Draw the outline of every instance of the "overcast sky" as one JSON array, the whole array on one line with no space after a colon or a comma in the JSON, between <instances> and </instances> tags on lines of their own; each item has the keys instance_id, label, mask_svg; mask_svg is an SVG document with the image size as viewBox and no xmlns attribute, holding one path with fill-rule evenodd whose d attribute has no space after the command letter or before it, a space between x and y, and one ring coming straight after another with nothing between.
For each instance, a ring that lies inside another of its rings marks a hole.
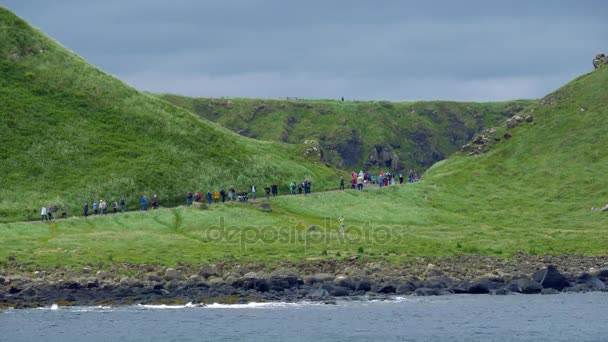
<instances>
[{"instance_id":1,"label":"overcast sky","mask_svg":"<svg viewBox=\"0 0 608 342\"><path fill-rule=\"evenodd\" d=\"M2 4L96 66L141 90L206 97L327 98L406 100L466 100L485 101L541 97L579 75L592 69L592 58L599 52L608 52L608 1L544 0L509 1L475 0L468 1L328 0L164 0L0 0Z\"/></svg>"}]
</instances>

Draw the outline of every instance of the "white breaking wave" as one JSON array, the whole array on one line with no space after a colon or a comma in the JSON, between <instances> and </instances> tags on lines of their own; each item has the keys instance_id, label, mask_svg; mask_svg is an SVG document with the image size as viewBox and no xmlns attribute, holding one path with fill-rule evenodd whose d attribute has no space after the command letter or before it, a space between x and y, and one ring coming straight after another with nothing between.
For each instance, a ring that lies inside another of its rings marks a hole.
<instances>
[{"instance_id":1,"label":"white breaking wave","mask_svg":"<svg viewBox=\"0 0 608 342\"><path fill-rule=\"evenodd\" d=\"M184 305L150 305L138 304L137 307L147 309L177 309L194 308L217 309L257 309L276 308L291 307L289 308L316 305L326 305L322 303L302 302L295 303L279 302L253 302L245 304L222 304L218 303L208 304L194 304L191 302Z\"/></svg>"},{"instance_id":2,"label":"white breaking wave","mask_svg":"<svg viewBox=\"0 0 608 342\"><path fill-rule=\"evenodd\" d=\"M236 309L261 309L268 308L291 307L297 307L315 305L324 305L324 304L305 302L294 303L280 302L267 302L263 303L259 302L253 302L245 304L223 304L215 303L205 306L205 308L216 309L223 309L227 308Z\"/></svg>"},{"instance_id":3,"label":"white breaking wave","mask_svg":"<svg viewBox=\"0 0 608 342\"><path fill-rule=\"evenodd\" d=\"M199 304L194 304L190 302L184 305L163 305L165 304L157 305L148 305L138 304L137 307L149 309L173 309L194 308L203 306Z\"/></svg>"}]
</instances>

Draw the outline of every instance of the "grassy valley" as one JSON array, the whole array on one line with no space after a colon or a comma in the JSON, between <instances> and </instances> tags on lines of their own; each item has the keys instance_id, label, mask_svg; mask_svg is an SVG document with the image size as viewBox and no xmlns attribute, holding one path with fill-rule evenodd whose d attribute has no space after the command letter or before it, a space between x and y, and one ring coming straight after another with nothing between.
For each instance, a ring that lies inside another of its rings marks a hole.
<instances>
[{"instance_id":1,"label":"grassy valley","mask_svg":"<svg viewBox=\"0 0 608 342\"><path fill-rule=\"evenodd\" d=\"M524 100L495 103L424 102L348 101L290 99L286 100L189 98L175 95L160 95L163 99L187 109L206 119L216 122L242 135L267 141L279 141L297 144L312 140L318 143L322 151L321 160L332 166L344 169L380 169L389 168L401 170L412 169L421 171L455 153L478 132L487 127L503 124L507 118L524 111L533 104L533 100Z\"/></svg>"}]
</instances>

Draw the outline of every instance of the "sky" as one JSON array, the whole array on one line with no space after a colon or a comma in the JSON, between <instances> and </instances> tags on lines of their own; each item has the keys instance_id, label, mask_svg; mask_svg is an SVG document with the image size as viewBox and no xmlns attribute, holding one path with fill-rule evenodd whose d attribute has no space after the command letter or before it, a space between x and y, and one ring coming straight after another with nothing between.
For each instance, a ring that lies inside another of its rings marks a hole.
<instances>
[{"instance_id":1,"label":"sky","mask_svg":"<svg viewBox=\"0 0 608 342\"><path fill-rule=\"evenodd\" d=\"M608 0L542 0L465 0L427 1L391 0L308 0L304 1L266 0L0 0L0 3L97 67L141 90L201 97L319 98L326 99L411 101L422 100L494 101L524 98L540 98L578 76L592 70L592 59L599 52L608 52Z\"/></svg>"}]
</instances>

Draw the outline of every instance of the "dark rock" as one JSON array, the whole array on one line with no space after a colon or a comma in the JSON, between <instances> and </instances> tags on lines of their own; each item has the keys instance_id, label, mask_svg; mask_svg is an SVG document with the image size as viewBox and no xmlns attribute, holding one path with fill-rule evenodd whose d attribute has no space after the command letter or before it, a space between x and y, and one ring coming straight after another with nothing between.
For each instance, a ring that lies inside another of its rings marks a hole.
<instances>
[{"instance_id":1,"label":"dark rock","mask_svg":"<svg viewBox=\"0 0 608 342\"><path fill-rule=\"evenodd\" d=\"M503 288L499 289L494 292L495 295L508 295L512 293L506 286L505 288Z\"/></svg>"},{"instance_id":2,"label":"dark rock","mask_svg":"<svg viewBox=\"0 0 608 342\"><path fill-rule=\"evenodd\" d=\"M561 293L559 291L552 288L543 288L543 290L541 292L542 295L550 295L557 294Z\"/></svg>"},{"instance_id":3,"label":"dark rock","mask_svg":"<svg viewBox=\"0 0 608 342\"><path fill-rule=\"evenodd\" d=\"M270 290L270 286L267 280L265 279L258 279L260 280L256 280L254 284L254 289L257 291L262 292L266 292Z\"/></svg>"},{"instance_id":4,"label":"dark rock","mask_svg":"<svg viewBox=\"0 0 608 342\"><path fill-rule=\"evenodd\" d=\"M467 290L470 285L470 282L466 281L461 282L461 283L453 285L449 288L450 291L456 294L463 294L467 293Z\"/></svg>"},{"instance_id":5,"label":"dark rock","mask_svg":"<svg viewBox=\"0 0 608 342\"><path fill-rule=\"evenodd\" d=\"M93 279L95 280L88 281L86 285L86 286L88 289L97 288L99 287L99 281L97 279Z\"/></svg>"},{"instance_id":6,"label":"dark rock","mask_svg":"<svg viewBox=\"0 0 608 342\"><path fill-rule=\"evenodd\" d=\"M206 279L212 276L218 277L221 276L221 273L216 267L212 266L205 266L201 267L198 274Z\"/></svg>"},{"instance_id":7,"label":"dark rock","mask_svg":"<svg viewBox=\"0 0 608 342\"><path fill-rule=\"evenodd\" d=\"M406 283L399 284L396 288L396 294L401 294L399 295L406 294L410 294L416 290L416 287L410 282L404 282Z\"/></svg>"},{"instance_id":8,"label":"dark rock","mask_svg":"<svg viewBox=\"0 0 608 342\"><path fill-rule=\"evenodd\" d=\"M282 269L273 271L270 275L269 282L270 280L271 285L280 284L281 287L294 287L298 285L298 274L292 271L288 270L280 270Z\"/></svg>"},{"instance_id":9,"label":"dark rock","mask_svg":"<svg viewBox=\"0 0 608 342\"><path fill-rule=\"evenodd\" d=\"M463 294L468 293L467 290L467 288L464 288L459 286L455 286L450 288L449 291L455 294Z\"/></svg>"},{"instance_id":10,"label":"dark rock","mask_svg":"<svg viewBox=\"0 0 608 342\"><path fill-rule=\"evenodd\" d=\"M305 283L310 284L320 283L329 282L333 282L335 278L336 277L332 274L326 273L319 273L314 275L305 277L304 280Z\"/></svg>"},{"instance_id":11,"label":"dark rock","mask_svg":"<svg viewBox=\"0 0 608 342\"><path fill-rule=\"evenodd\" d=\"M520 293L524 292L523 291L522 287L519 282L514 280L505 287L505 289L511 292Z\"/></svg>"},{"instance_id":12,"label":"dark rock","mask_svg":"<svg viewBox=\"0 0 608 342\"><path fill-rule=\"evenodd\" d=\"M179 280L183 280L185 279L183 275L180 274L177 270L172 268L168 268L165 272L164 274L164 278L166 281Z\"/></svg>"},{"instance_id":13,"label":"dark rock","mask_svg":"<svg viewBox=\"0 0 608 342\"><path fill-rule=\"evenodd\" d=\"M356 285L353 281L348 278L342 276L338 276L334 281L334 284L337 286L345 287L351 290L355 290L356 289Z\"/></svg>"},{"instance_id":14,"label":"dark rock","mask_svg":"<svg viewBox=\"0 0 608 342\"><path fill-rule=\"evenodd\" d=\"M606 286L601 280L594 276L587 273L584 273L577 279L577 283L581 283L586 284L589 290L594 291L600 291L606 289Z\"/></svg>"},{"instance_id":15,"label":"dark rock","mask_svg":"<svg viewBox=\"0 0 608 342\"><path fill-rule=\"evenodd\" d=\"M31 287L29 287L20 292L20 295L26 297L33 297L37 295L37 291Z\"/></svg>"},{"instance_id":16,"label":"dark rock","mask_svg":"<svg viewBox=\"0 0 608 342\"><path fill-rule=\"evenodd\" d=\"M22 289L14 286L11 286L8 292L10 294L16 294L22 291Z\"/></svg>"},{"instance_id":17,"label":"dark rock","mask_svg":"<svg viewBox=\"0 0 608 342\"><path fill-rule=\"evenodd\" d=\"M423 284L423 287L429 288L433 288L442 289L449 288L452 284L453 281L449 278L441 276L437 276L435 277L431 277L426 279Z\"/></svg>"},{"instance_id":18,"label":"dark rock","mask_svg":"<svg viewBox=\"0 0 608 342\"><path fill-rule=\"evenodd\" d=\"M73 290L77 290L83 288L83 286L79 283L75 281L69 281L65 286L65 288Z\"/></svg>"},{"instance_id":19,"label":"dark rock","mask_svg":"<svg viewBox=\"0 0 608 342\"><path fill-rule=\"evenodd\" d=\"M318 229L318 227L317 226L313 224L314 225L309 226L308 231L317 231Z\"/></svg>"},{"instance_id":20,"label":"dark rock","mask_svg":"<svg viewBox=\"0 0 608 342\"><path fill-rule=\"evenodd\" d=\"M337 297L341 297L348 296L350 293L350 289L346 287L340 286L336 286L331 293L331 295Z\"/></svg>"},{"instance_id":21,"label":"dark rock","mask_svg":"<svg viewBox=\"0 0 608 342\"><path fill-rule=\"evenodd\" d=\"M586 292L590 291L589 286L588 288L587 284L575 284L574 286L566 287L562 289L562 292L568 292L575 293Z\"/></svg>"},{"instance_id":22,"label":"dark rock","mask_svg":"<svg viewBox=\"0 0 608 342\"><path fill-rule=\"evenodd\" d=\"M367 292L371 290L372 286L371 287L371 282L367 279L362 279L357 283L356 290L359 291L363 291Z\"/></svg>"},{"instance_id":23,"label":"dark rock","mask_svg":"<svg viewBox=\"0 0 608 342\"><path fill-rule=\"evenodd\" d=\"M549 265L546 269L540 270L534 273L533 279L545 288L552 288L560 291L564 288L570 286L568 281L557 269L554 265Z\"/></svg>"},{"instance_id":24,"label":"dark rock","mask_svg":"<svg viewBox=\"0 0 608 342\"><path fill-rule=\"evenodd\" d=\"M396 289L393 285L389 284L388 284L381 287L378 292L381 293L386 294L395 293L396 291Z\"/></svg>"},{"instance_id":25,"label":"dark rock","mask_svg":"<svg viewBox=\"0 0 608 342\"><path fill-rule=\"evenodd\" d=\"M493 286L492 282L487 279L483 279L475 282L470 285L467 289L467 293L474 294L486 294L490 293Z\"/></svg>"},{"instance_id":26,"label":"dark rock","mask_svg":"<svg viewBox=\"0 0 608 342\"><path fill-rule=\"evenodd\" d=\"M417 296L439 296L452 294L454 293L450 291L445 289L433 288L426 288L422 287L415 290L414 294Z\"/></svg>"},{"instance_id":27,"label":"dark rock","mask_svg":"<svg viewBox=\"0 0 608 342\"><path fill-rule=\"evenodd\" d=\"M330 294L334 289L336 287L332 284L328 283L324 283L320 285L320 288L327 290Z\"/></svg>"},{"instance_id":28,"label":"dark rock","mask_svg":"<svg viewBox=\"0 0 608 342\"><path fill-rule=\"evenodd\" d=\"M600 270L597 274L597 277L602 278L608 278L608 269L602 269L604 270Z\"/></svg>"},{"instance_id":29,"label":"dark rock","mask_svg":"<svg viewBox=\"0 0 608 342\"><path fill-rule=\"evenodd\" d=\"M324 289L312 289L306 296L307 298L314 299L324 299L329 297L330 295L328 291Z\"/></svg>"},{"instance_id":30,"label":"dark rock","mask_svg":"<svg viewBox=\"0 0 608 342\"><path fill-rule=\"evenodd\" d=\"M16 257L11 255L7 257L8 261L15 261L16 259Z\"/></svg>"},{"instance_id":31,"label":"dark rock","mask_svg":"<svg viewBox=\"0 0 608 342\"><path fill-rule=\"evenodd\" d=\"M143 278L148 281L159 282L161 281L161 277L153 273L149 274L148 274Z\"/></svg>"},{"instance_id":32,"label":"dark rock","mask_svg":"<svg viewBox=\"0 0 608 342\"><path fill-rule=\"evenodd\" d=\"M510 290L511 289L515 286L519 287L520 291L512 291L514 292L518 292L526 294L536 294L541 293L541 292L543 288L537 281L530 279L515 279L517 280L513 280L509 285Z\"/></svg>"}]
</instances>

